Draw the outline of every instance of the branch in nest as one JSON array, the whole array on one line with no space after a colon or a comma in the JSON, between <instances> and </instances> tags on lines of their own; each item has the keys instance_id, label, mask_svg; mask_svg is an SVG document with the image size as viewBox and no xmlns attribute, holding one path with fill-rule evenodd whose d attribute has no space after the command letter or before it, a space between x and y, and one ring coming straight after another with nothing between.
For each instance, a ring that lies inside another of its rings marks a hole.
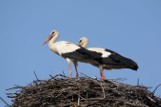
<instances>
[{"instance_id":1,"label":"branch in nest","mask_svg":"<svg viewBox=\"0 0 161 107\"><path fill-rule=\"evenodd\" d=\"M160 83L159 86L158 84L152 93L155 94L155 92L161 85Z\"/></svg>"},{"instance_id":2,"label":"branch in nest","mask_svg":"<svg viewBox=\"0 0 161 107\"><path fill-rule=\"evenodd\" d=\"M0 99L6 106L7 107L11 107L1 96Z\"/></svg>"}]
</instances>

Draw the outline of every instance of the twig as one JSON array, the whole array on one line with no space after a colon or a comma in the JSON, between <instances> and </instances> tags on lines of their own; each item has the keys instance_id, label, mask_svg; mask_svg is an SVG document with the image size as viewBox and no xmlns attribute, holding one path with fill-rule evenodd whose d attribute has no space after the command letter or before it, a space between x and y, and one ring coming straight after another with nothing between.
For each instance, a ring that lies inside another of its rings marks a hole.
<instances>
[{"instance_id":1,"label":"twig","mask_svg":"<svg viewBox=\"0 0 161 107\"><path fill-rule=\"evenodd\" d=\"M80 91L79 89L78 98L78 104L76 105L80 106Z\"/></svg>"},{"instance_id":2,"label":"twig","mask_svg":"<svg viewBox=\"0 0 161 107\"><path fill-rule=\"evenodd\" d=\"M34 70L34 74L36 78L36 80L40 81L39 80L37 76L35 71Z\"/></svg>"},{"instance_id":3,"label":"twig","mask_svg":"<svg viewBox=\"0 0 161 107\"><path fill-rule=\"evenodd\" d=\"M152 93L155 94L155 92L161 85L160 83L159 86L158 84Z\"/></svg>"},{"instance_id":4,"label":"twig","mask_svg":"<svg viewBox=\"0 0 161 107\"><path fill-rule=\"evenodd\" d=\"M23 89L27 87L23 86L15 85L15 87L9 88L5 90L10 90L19 89Z\"/></svg>"},{"instance_id":5,"label":"twig","mask_svg":"<svg viewBox=\"0 0 161 107\"><path fill-rule=\"evenodd\" d=\"M11 107L1 96L0 99L7 107Z\"/></svg>"},{"instance_id":6,"label":"twig","mask_svg":"<svg viewBox=\"0 0 161 107\"><path fill-rule=\"evenodd\" d=\"M52 80L56 79L58 77L68 78L66 76L61 74L58 74L54 76L50 75L49 74L50 78L49 81Z\"/></svg>"},{"instance_id":7,"label":"twig","mask_svg":"<svg viewBox=\"0 0 161 107\"><path fill-rule=\"evenodd\" d=\"M84 100L87 100L79 94L75 92L70 92L73 94L77 94L77 96L78 96Z\"/></svg>"},{"instance_id":8,"label":"twig","mask_svg":"<svg viewBox=\"0 0 161 107\"><path fill-rule=\"evenodd\" d=\"M64 70L63 72L64 77L65 75Z\"/></svg>"},{"instance_id":9,"label":"twig","mask_svg":"<svg viewBox=\"0 0 161 107\"><path fill-rule=\"evenodd\" d=\"M155 103L157 101L155 101L149 96L146 97L151 100L151 101Z\"/></svg>"},{"instance_id":10,"label":"twig","mask_svg":"<svg viewBox=\"0 0 161 107\"><path fill-rule=\"evenodd\" d=\"M105 92L102 81L101 83L100 83L95 79L92 78L82 73L81 74L89 78L90 79L91 79L97 83L99 86L100 84L100 86L102 90L103 96L102 100L103 99L107 96L105 96Z\"/></svg>"},{"instance_id":11,"label":"twig","mask_svg":"<svg viewBox=\"0 0 161 107\"><path fill-rule=\"evenodd\" d=\"M138 77L137 82L137 86L139 86L140 82Z\"/></svg>"},{"instance_id":12,"label":"twig","mask_svg":"<svg viewBox=\"0 0 161 107\"><path fill-rule=\"evenodd\" d=\"M103 100L106 96L105 95L105 91L103 85L102 87L103 83L101 82L100 86L101 86L103 93Z\"/></svg>"},{"instance_id":13,"label":"twig","mask_svg":"<svg viewBox=\"0 0 161 107\"><path fill-rule=\"evenodd\" d=\"M80 74L83 75L83 76L91 79L96 79L91 77L90 77L83 73Z\"/></svg>"},{"instance_id":14,"label":"twig","mask_svg":"<svg viewBox=\"0 0 161 107\"><path fill-rule=\"evenodd\" d=\"M102 81L100 84L97 80L95 82L100 85L101 89L102 87L103 98L102 98L103 100L106 96L105 97L105 92Z\"/></svg>"},{"instance_id":15,"label":"twig","mask_svg":"<svg viewBox=\"0 0 161 107\"><path fill-rule=\"evenodd\" d=\"M121 81L124 81L128 79L125 78L118 78L114 79L107 79L115 82Z\"/></svg>"}]
</instances>

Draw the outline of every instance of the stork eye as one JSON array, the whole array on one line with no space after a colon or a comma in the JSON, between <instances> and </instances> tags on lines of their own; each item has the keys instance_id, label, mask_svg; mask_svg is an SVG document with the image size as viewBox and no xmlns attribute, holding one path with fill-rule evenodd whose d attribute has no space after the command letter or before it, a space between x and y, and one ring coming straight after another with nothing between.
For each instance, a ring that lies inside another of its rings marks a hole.
<instances>
[{"instance_id":1,"label":"stork eye","mask_svg":"<svg viewBox=\"0 0 161 107\"><path fill-rule=\"evenodd\" d=\"M78 41L81 42L82 42L82 40Z\"/></svg>"},{"instance_id":2,"label":"stork eye","mask_svg":"<svg viewBox=\"0 0 161 107\"><path fill-rule=\"evenodd\" d=\"M54 34L56 32L54 31L51 33Z\"/></svg>"}]
</instances>

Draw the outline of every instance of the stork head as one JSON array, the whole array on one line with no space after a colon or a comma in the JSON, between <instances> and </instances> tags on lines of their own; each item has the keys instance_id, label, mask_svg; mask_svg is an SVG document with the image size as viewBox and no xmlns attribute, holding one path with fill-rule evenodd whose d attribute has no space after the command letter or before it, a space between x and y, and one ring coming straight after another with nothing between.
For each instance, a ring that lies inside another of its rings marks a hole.
<instances>
[{"instance_id":1,"label":"stork head","mask_svg":"<svg viewBox=\"0 0 161 107\"><path fill-rule=\"evenodd\" d=\"M56 30L52 30L50 34L47 38L43 44L44 45L55 36L59 34L60 33Z\"/></svg>"},{"instance_id":2,"label":"stork head","mask_svg":"<svg viewBox=\"0 0 161 107\"><path fill-rule=\"evenodd\" d=\"M83 47L85 47L83 48L87 47L88 43L88 39L86 37L82 37L82 39L81 37L78 43L78 46Z\"/></svg>"}]
</instances>

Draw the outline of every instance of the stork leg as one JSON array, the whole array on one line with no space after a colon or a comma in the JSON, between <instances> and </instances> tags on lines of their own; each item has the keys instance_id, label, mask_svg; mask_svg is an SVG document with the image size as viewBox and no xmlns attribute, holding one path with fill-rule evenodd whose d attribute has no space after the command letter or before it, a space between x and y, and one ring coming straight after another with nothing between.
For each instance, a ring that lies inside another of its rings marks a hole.
<instances>
[{"instance_id":1,"label":"stork leg","mask_svg":"<svg viewBox=\"0 0 161 107\"><path fill-rule=\"evenodd\" d=\"M71 64L71 60L67 58L66 59L66 60L68 64L69 73L69 77L72 77L72 73Z\"/></svg>"},{"instance_id":2,"label":"stork leg","mask_svg":"<svg viewBox=\"0 0 161 107\"><path fill-rule=\"evenodd\" d=\"M100 70L100 74L101 80L104 80L105 78L105 76L103 72L103 66L99 66Z\"/></svg>"},{"instance_id":3,"label":"stork leg","mask_svg":"<svg viewBox=\"0 0 161 107\"><path fill-rule=\"evenodd\" d=\"M72 74L71 65L72 64L68 63L69 75L69 77L72 77Z\"/></svg>"},{"instance_id":4,"label":"stork leg","mask_svg":"<svg viewBox=\"0 0 161 107\"><path fill-rule=\"evenodd\" d=\"M80 77L79 76L77 68L77 65L78 67L77 61L74 61L74 65L76 72L76 77Z\"/></svg>"}]
</instances>

